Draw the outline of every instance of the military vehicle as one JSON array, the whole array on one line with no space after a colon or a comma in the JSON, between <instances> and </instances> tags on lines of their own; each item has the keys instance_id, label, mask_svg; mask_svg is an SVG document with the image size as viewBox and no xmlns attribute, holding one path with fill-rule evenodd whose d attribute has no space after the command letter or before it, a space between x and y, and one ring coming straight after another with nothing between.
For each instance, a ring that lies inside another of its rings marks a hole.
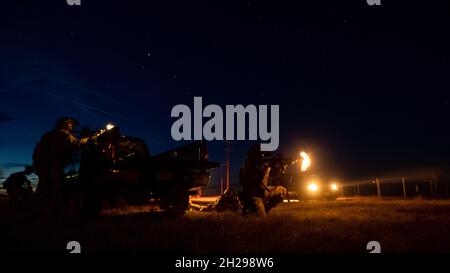
<instances>
[{"instance_id":1,"label":"military vehicle","mask_svg":"<svg viewBox=\"0 0 450 273\"><path fill-rule=\"evenodd\" d=\"M118 127L108 125L106 129L100 130L93 136L77 151L72 162L65 168L66 192L79 197L78 202L80 206L81 213L86 216L95 216L99 214L102 204L106 201L113 205L118 200L124 200L131 205L144 204L151 200L158 204L162 210L174 214L183 214L189 205L189 195L195 193L190 190L196 187L205 187L209 182L209 171L218 166L220 163L208 161L208 154L206 142L197 141L185 146L157 155L151 156L146 144L142 139L121 135Z\"/></svg>"},{"instance_id":2,"label":"military vehicle","mask_svg":"<svg viewBox=\"0 0 450 273\"><path fill-rule=\"evenodd\" d=\"M296 186L295 190L299 199L302 200L327 200L329 201L336 200L340 193L338 184L334 182L326 182L321 178L317 175L310 174L306 175L296 176L293 180Z\"/></svg>"}]
</instances>

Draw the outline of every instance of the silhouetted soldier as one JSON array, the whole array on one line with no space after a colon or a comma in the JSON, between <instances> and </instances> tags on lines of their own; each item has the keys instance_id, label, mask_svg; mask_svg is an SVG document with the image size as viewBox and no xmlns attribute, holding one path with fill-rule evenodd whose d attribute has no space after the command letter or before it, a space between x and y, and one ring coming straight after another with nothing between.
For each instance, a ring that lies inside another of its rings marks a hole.
<instances>
[{"instance_id":1,"label":"silhouetted soldier","mask_svg":"<svg viewBox=\"0 0 450 273\"><path fill-rule=\"evenodd\" d=\"M242 187L242 190L239 195L243 208L243 214L255 214L259 216L266 216L266 214L270 209L274 207L283 200L283 196L287 194L286 188L279 186L269 186L268 182L271 169L269 165L264 163L262 152L260 150L260 145L253 145L249 150L243 166L240 172L240 183Z\"/></svg>"},{"instance_id":2,"label":"silhouetted soldier","mask_svg":"<svg viewBox=\"0 0 450 273\"><path fill-rule=\"evenodd\" d=\"M195 210L198 206L200 211L214 211L219 212L232 211L236 212L241 210L241 206L237 195L234 191L230 189L226 189L217 200L210 204L206 206L199 206L191 203L191 208Z\"/></svg>"},{"instance_id":3,"label":"silhouetted soldier","mask_svg":"<svg viewBox=\"0 0 450 273\"><path fill-rule=\"evenodd\" d=\"M15 208L23 208L28 206L31 204L33 197L33 192L32 188L31 183L26 176L33 173L34 169L32 166L26 166L24 171L17 172L12 174L3 182L3 186L7 191L7 192L10 197L10 204Z\"/></svg>"},{"instance_id":4,"label":"silhouetted soldier","mask_svg":"<svg viewBox=\"0 0 450 273\"><path fill-rule=\"evenodd\" d=\"M37 171L39 178L39 182L36 191L36 200L41 208L50 209L50 213L57 216L63 205L64 168L71 160L76 148L80 145L80 141L72 134L78 123L75 119L68 117L59 118L53 130L44 134L34 150L33 159L33 163Z\"/></svg>"}]
</instances>

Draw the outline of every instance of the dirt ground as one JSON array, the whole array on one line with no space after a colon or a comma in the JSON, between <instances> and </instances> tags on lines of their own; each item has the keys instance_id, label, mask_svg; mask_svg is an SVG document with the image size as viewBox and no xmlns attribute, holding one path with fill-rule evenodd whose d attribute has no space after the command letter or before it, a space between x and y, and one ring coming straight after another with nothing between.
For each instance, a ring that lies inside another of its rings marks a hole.
<instances>
[{"instance_id":1,"label":"dirt ground","mask_svg":"<svg viewBox=\"0 0 450 273\"><path fill-rule=\"evenodd\" d=\"M379 241L382 252L450 252L450 200L381 200L323 201L309 201L294 203L284 203L275 208L267 218L243 217L238 213L229 212L225 213L189 211L183 217L171 218L149 206L115 209L104 211L100 217L91 221L68 220L57 222L45 221L30 212L19 212L11 210L5 197L0 197L0 216L1 252L35 252L52 251L67 252L66 245L68 241L79 241L84 253L116 252L201 253L286 253L313 252L327 253L352 252L368 252L365 245L370 241Z\"/></svg>"}]
</instances>

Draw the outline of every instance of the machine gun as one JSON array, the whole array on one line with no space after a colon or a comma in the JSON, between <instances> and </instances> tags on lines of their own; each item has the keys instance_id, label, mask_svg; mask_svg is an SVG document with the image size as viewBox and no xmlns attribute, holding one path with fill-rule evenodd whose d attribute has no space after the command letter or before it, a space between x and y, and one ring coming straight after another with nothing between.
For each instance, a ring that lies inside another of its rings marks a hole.
<instances>
[{"instance_id":1,"label":"machine gun","mask_svg":"<svg viewBox=\"0 0 450 273\"><path fill-rule=\"evenodd\" d=\"M270 169L270 173L268 176L266 172L267 180L267 184L275 186L282 186L287 188L292 179L292 176L287 174L289 167L298 163L301 160L298 158L288 157L281 155L270 156L263 156L263 160L266 170Z\"/></svg>"}]
</instances>

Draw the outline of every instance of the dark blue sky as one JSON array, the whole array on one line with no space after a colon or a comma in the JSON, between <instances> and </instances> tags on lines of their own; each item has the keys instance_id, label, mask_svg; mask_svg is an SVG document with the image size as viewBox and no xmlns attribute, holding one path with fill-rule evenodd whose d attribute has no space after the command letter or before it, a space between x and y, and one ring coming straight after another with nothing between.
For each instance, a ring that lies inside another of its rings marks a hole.
<instances>
[{"instance_id":1,"label":"dark blue sky","mask_svg":"<svg viewBox=\"0 0 450 273\"><path fill-rule=\"evenodd\" d=\"M2 2L0 21L0 167L7 173L30 161L33 147L43 133L52 128L56 118L63 115L75 116L85 126L98 129L111 120L122 128L123 133L145 139L154 154L181 145L171 140L170 129L172 122L170 111L173 106L181 103L192 105L193 96L202 96L205 104L280 104L280 152L294 156L302 146L312 152L317 171L339 177L356 177L381 170L420 166L448 165L450 153L449 130L450 103L449 34L450 4L442 1L395 1L382 1L382 7L367 6L366 1L253 1L158 1L165 3L151 4L146 1L82 1L81 7L70 7L63 1L7 1ZM233 143L233 177L235 177L249 143ZM211 143L211 159L223 160L224 143Z\"/></svg>"}]
</instances>

